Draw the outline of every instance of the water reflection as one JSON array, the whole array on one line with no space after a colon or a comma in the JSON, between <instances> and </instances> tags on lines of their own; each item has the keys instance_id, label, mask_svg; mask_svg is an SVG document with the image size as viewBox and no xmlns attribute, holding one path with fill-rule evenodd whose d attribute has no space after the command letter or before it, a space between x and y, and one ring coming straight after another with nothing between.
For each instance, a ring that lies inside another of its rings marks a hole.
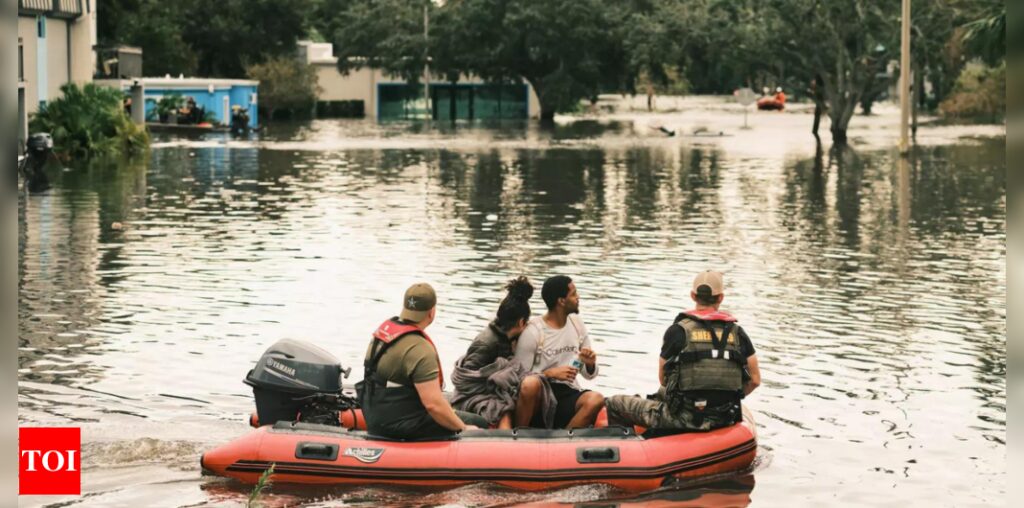
<instances>
[{"instance_id":1,"label":"water reflection","mask_svg":"<svg viewBox=\"0 0 1024 508\"><path fill-rule=\"evenodd\" d=\"M264 506L273 507L293 506L296 502L310 508L344 505L356 508L380 506L461 506L478 507L491 506L512 507L521 506L540 507L619 508L655 506L675 507L740 508L750 505L755 483L754 475L745 473L733 477L675 483L650 492L639 494L628 494L603 486L577 486L537 492L521 492L487 484L479 484L444 490L424 487L394 486L389 487L381 486L359 488L278 486L260 499ZM226 481L207 484L204 489L211 499L218 502L236 499L249 490L244 486L233 482Z\"/></svg>"},{"instance_id":2,"label":"water reflection","mask_svg":"<svg viewBox=\"0 0 1024 508\"><path fill-rule=\"evenodd\" d=\"M22 379L61 384L76 380L84 380L99 374L79 355L94 353L99 343L94 328L109 325L116 329L119 320L105 318L104 300L108 293L124 277L113 269L122 255L124 237L120 225L136 216L146 185L146 167L141 160L121 161L98 160L77 171L59 172L54 175L55 190L43 195L19 195L19 317L19 371Z\"/></svg>"},{"instance_id":3,"label":"water reflection","mask_svg":"<svg viewBox=\"0 0 1024 508\"><path fill-rule=\"evenodd\" d=\"M520 272L538 280L555 273L569 273L581 289L581 308L601 354L602 374L591 386L608 394L653 392L661 335L676 313L689 303L686 282L693 272L714 266L727 271L727 305L751 332L765 375L765 385L748 401L760 420L762 455L771 459L757 468L758 491L730 486L688 486L634 499L594 486L535 496L469 489L429 498L441 504L475 492L482 505L502 502L605 503L678 502L741 505L760 499L791 499L822 504L814 492L839 491L842 501L880 505L916 499L974 500L1000 491L1005 450L1005 168L1000 141L920 148L908 162L885 150L817 149L785 157L730 154L715 145L635 143L626 125L577 122L551 131L514 125L495 130L470 124L439 132L414 125L319 123L283 127L264 138L280 143L338 135L417 139L427 147L388 149L273 149L213 135L154 149L147 160L96 165L53 174L55 190L19 203L19 397L22 422L89 420L103 439L118 440L126 422L160 440L187 434L197 450L244 432L243 416L252 410L251 396L239 381L263 348L281 337L300 337L328 348L348 365L358 365L370 328L395 311L395 295L416 278L436 283L441 304L433 333L448 368L494 311L504 279ZM522 145L461 148L451 137L526 140ZM406 503L420 494L330 491L352 503L363 495ZM855 497L856 484L896 484L890 498ZM950 457L974 457L972 473L958 476L947 467ZM293 503L315 504L315 494L279 492ZM608 148L572 144L583 137L611 141ZM240 500L245 490L228 488L222 495ZM222 484L203 480L211 494ZM948 486L939 493L921 484Z\"/></svg>"}]
</instances>

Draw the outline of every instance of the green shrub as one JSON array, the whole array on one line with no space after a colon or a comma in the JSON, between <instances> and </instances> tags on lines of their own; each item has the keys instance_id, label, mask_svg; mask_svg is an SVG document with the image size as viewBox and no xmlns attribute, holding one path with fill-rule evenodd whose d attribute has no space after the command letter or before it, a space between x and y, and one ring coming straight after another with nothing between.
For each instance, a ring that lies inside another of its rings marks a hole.
<instances>
[{"instance_id":1,"label":"green shrub","mask_svg":"<svg viewBox=\"0 0 1024 508\"><path fill-rule=\"evenodd\" d=\"M133 123L123 109L123 93L116 89L90 84L80 87L73 82L61 86L62 96L54 100L33 116L30 125L30 132L49 132L53 138L56 153L64 156L87 157L95 155L118 154L128 154L142 151L148 146L149 138L144 128Z\"/></svg>"},{"instance_id":2,"label":"green shrub","mask_svg":"<svg viewBox=\"0 0 1024 508\"><path fill-rule=\"evenodd\" d=\"M290 57L276 57L259 64L249 66L246 70L247 76L251 79L259 81L259 110L267 120L272 120L276 111L287 111L292 114L311 112L319 92L318 78L314 67Z\"/></svg>"},{"instance_id":3,"label":"green shrub","mask_svg":"<svg viewBox=\"0 0 1024 508\"><path fill-rule=\"evenodd\" d=\"M176 113L181 108L185 105L185 98L180 94L175 92L161 97L156 104L156 112L159 117L164 117L172 113Z\"/></svg>"},{"instance_id":4,"label":"green shrub","mask_svg":"<svg viewBox=\"0 0 1024 508\"><path fill-rule=\"evenodd\" d=\"M1006 71L1005 64L995 67L990 67L977 63L973 63L966 66L955 83L953 92L939 106L939 112L946 119L969 120L991 122L1000 122L1005 117L1006 99Z\"/></svg>"}]
</instances>

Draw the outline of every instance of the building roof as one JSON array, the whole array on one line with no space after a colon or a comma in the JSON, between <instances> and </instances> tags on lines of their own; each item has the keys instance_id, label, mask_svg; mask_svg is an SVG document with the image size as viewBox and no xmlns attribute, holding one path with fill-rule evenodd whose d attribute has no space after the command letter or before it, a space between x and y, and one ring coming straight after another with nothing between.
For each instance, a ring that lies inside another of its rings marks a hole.
<instances>
[{"instance_id":1,"label":"building roof","mask_svg":"<svg viewBox=\"0 0 1024 508\"><path fill-rule=\"evenodd\" d=\"M248 86L258 86L259 81L255 80L217 78L179 77L175 78L166 76L164 77L148 77L140 78L140 81L146 86L173 88L188 88L207 87L211 85L215 87Z\"/></svg>"},{"instance_id":2,"label":"building roof","mask_svg":"<svg viewBox=\"0 0 1024 508\"><path fill-rule=\"evenodd\" d=\"M98 79L93 82L107 86L115 86L126 89L137 81L148 88L161 89L208 89L212 87L216 89L225 89L237 86L247 86L258 87L260 81L254 80L217 78L180 77L176 78L168 77L146 77L131 79Z\"/></svg>"},{"instance_id":3,"label":"building roof","mask_svg":"<svg viewBox=\"0 0 1024 508\"><path fill-rule=\"evenodd\" d=\"M41 15L54 18L73 19L80 17L83 13L83 6L81 0L18 0L18 12L19 16L30 16Z\"/></svg>"}]
</instances>

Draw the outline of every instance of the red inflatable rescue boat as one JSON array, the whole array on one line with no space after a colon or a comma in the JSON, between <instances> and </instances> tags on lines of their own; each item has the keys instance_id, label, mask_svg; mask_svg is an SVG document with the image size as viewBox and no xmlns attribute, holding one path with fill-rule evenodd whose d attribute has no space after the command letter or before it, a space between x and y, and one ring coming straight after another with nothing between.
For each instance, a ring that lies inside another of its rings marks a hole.
<instances>
[{"instance_id":1,"label":"red inflatable rescue boat","mask_svg":"<svg viewBox=\"0 0 1024 508\"><path fill-rule=\"evenodd\" d=\"M622 489L636 491L658 488L668 477L692 477L738 471L749 468L756 454L756 430L748 411L742 423L716 431L645 438L632 429L617 427L569 430L526 429L468 431L447 441L403 441L378 438L361 431L319 424L281 422L261 427L238 439L204 454L200 460L203 471L253 484L265 470L274 464L274 483L315 484L371 484L376 483L435 486L457 486L475 482L490 482L513 488L534 490L586 483L606 483Z\"/></svg>"},{"instance_id":2,"label":"red inflatable rescue boat","mask_svg":"<svg viewBox=\"0 0 1024 508\"><path fill-rule=\"evenodd\" d=\"M754 462L757 446L755 424L745 408L743 422L715 431L658 435L640 428L608 427L605 418L599 417L597 428L569 430L525 429L468 431L446 440L407 441L384 438L367 434L361 412L340 382L344 374L336 360L323 350L302 342L286 340L271 346L246 378L256 397L257 413L249 421L257 430L203 454L200 462L204 473L230 477L252 485L273 464L273 482L281 484L390 484L436 486L456 486L477 482L489 482L520 489L541 489L588 483L604 483L632 491L655 489L670 477L694 477L744 470Z\"/></svg>"},{"instance_id":3,"label":"red inflatable rescue boat","mask_svg":"<svg viewBox=\"0 0 1024 508\"><path fill-rule=\"evenodd\" d=\"M781 111L785 109L786 97L782 90L779 88L774 96L763 97L757 101L757 106L758 110L772 110Z\"/></svg>"}]
</instances>

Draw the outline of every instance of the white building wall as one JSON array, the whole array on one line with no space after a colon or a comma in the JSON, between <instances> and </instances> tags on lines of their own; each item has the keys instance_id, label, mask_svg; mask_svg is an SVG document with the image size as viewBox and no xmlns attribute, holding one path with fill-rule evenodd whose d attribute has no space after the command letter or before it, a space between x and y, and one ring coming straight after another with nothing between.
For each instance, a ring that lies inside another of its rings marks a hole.
<instances>
[{"instance_id":1,"label":"white building wall","mask_svg":"<svg viewBox=\"0 0 1024 508\"><path fill-rule=\"evenodd\" d=\"M35 18L25 17L18 17L18 37L22 39L25 92L25 97L27 112L31 113L35 112L38 108L39 95L37 91L38 81L36 78L37 70L37 34L36 22Z\"/></svg>"},{"instance_id":2,"label":"white building wall","mask_svg":"<svg viewBox=\"0 0 1024 508\"><path fill-rule=\"evenodd\" d=\"M324 101L335 101L362 100L368 109L373 98L375 83L373 70L365 68L353 71L346 75L341 74L334 63L316 63L318 85L322 88L317 100Z\"/></svg>"},{"instance_id":3,"label":"white building wall","mask_svg":"<svg viewBox=\"0 0 1024 508\"><path fill-rule=\"evenodd\" d=\"M96 9L98 0L82 2L83 9L91 9L75 19L67 20L56 18L46 18L45 39L38 38L37 18L33 16L19 16L17 22L18 36L22 42L24 63L25 101L27 111L30 115L38 110L40 100L52 101L60 95L60 87L70 81L83 84L91 81L95 64L95 56L94 47L97 41L96 24ZM39 73L41 69L45 69L45 80L41 80ZM44 90L40 94L40 80L45 82ZM46 61L40 61L41 52ZM46 46L40 47L42 41Z\"/></svg>"},{"instance_id":4,"label":"white building wall","mask_svg":"<svg viewBox=\"0 0 1024 508\"><path fill-rule=\"evenodd\" d=\"M45 99L49 102L60 96L60 87L69 81L68 66L68 22L51 18L46 20L46 40L47 70L46 85L47 95Z\"/></svg>"},{"instance_id":5,"label":"white building wall","mask_svg":"<svg viewBox=\"0 0 1024 508\"><path fill-rule=\"evenodd\" d=\"M96 54L93 48L97 43L97 18L96 5L99 0L92 0L82 3L84 9L91 8L91 11L85 12L77 19L71 21L71 74L70 79L81 85L91 81L96 65Z\"/></svg>"}]
</instances>

